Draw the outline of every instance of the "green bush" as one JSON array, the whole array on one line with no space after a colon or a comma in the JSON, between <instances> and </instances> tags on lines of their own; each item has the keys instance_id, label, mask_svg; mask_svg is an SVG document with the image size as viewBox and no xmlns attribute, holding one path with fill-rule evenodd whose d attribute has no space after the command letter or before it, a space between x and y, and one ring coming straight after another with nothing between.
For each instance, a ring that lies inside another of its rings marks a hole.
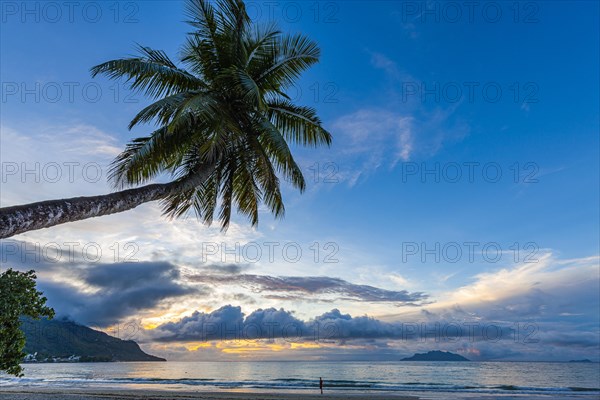
<instances>
[{"instance_id":1,"label":"green bush","mask_svg":"<svg viewBox=\"0 0 600 400\"><path fill-rule=\"evenodd\" d=\"M25 344L25 337L20 328L21 322L19 317L24 316L36 319L43 317L53 318L54 310L45 305L47 299L43 297L43 293L36 290L35 271L21 272L10 269L0 274L0 370L16 376L23 376L20 363L26 355L23 351Z\"/></svg>"}]
</instances>

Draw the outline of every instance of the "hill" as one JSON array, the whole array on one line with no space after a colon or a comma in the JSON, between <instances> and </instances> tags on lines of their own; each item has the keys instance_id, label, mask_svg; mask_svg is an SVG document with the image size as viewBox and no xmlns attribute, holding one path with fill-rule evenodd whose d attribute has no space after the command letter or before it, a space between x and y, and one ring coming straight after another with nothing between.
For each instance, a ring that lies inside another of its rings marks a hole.
<instances>
[{"instance_id":1,"label":"hill","mask_svg":"<svg viewBox=\"0 0 600 400\"><path fill-rule=\"evenodd\" d=\"M24 361L29 362L54 362L58 361L83 362L145 361L166 361L165 359L150 355L142 351L137 343L132 340L123 340L68 320L34 320L23 317L21 326L26 338L25 352L29 354Z\"/></svg>"},{"instance_id":2,"label":"hill","mask_svg":"<svg viewBox=\"0 0 600 400\"><path fill-rule=\"evenodd\" d=\"M400 361L471 361L466 358L460 355L448 352L435 350L437 351L430 351L426 353L418 353L412 356L413 357L404 358Z\"/></svg>"}]
</instances>

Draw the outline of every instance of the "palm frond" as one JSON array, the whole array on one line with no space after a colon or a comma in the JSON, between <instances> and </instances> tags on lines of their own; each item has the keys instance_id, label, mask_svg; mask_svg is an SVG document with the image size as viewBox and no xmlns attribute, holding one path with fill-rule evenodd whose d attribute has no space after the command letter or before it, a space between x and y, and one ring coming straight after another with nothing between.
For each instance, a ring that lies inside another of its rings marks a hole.
<instances>
[{"instance_id":1,"label":"palm frond","mask_svg":"<svg viewBox=\"0 0 600 400\"><path fill-rule=\"evenodd\" d=\"M272 88L287 87L312 65L318 62L320 55L320 51L318 45L303 35L298 34L294 35L287 35L278 40L276 45L272 46L272 54L268 55L259 65L258 71L254 72L259 74L255 78L258 84L265 84Z\"/></svg>"},{"instance_id":2,"label":"palm frond","mask_svg":"<svg viewBox=\"0 0 600 400\"><path fill-rule=\"evenodd\" d=\"M331 145L332 139L331 134L322 127L322 123L313 108L295 105L290 101L286 100L280 101L275 100L267 103L268 110L268 117L272 122L284 135L287 140L300 145L316 147L320 145Z\"/></svg>"},{"instance_id":3,"label":"palm frond","mask_svg":"<svg viewBox=\"0 0 600 400\"><path fill-rule=\"evenodd\" d=\"M217 22L214 8L209 1L203 0L187 0L185 7L185 14L188 19L186 22L196 28L194 34L200 37L204 40L211 43L213 47L215 47L217 30Z\"/></svg>"},{"instance_id":4,"label":"palm frond","mask_svg":"<svg viewBox=\"0 0 600 400\"><path fill-rule=\"evenodd\" d=\"M280 218L284 216L285 212L285 208L280 188L279 180L271 162L263 147L258 140L257 136L251 135L248 140L248 144L251 150L255 154L257 171L257 180L263 194L263 200L265 204L270 210L276 218Z\"/></svg>"},{"instance_id":5,"label":"palm frond","mask_svg":"<svg viewBox=\"0 0 600 400\"><path fill-rule=\"evenodd\" d=\"M162 172L171 171L177 168L190 145L198 141L199 133L196 137L184 131L169 132L166 127L161 127L148 136L135 139L127 145L125 150L112 162L109 172L109 178L115 188L121 188L143 184L156 177Z\"/></svg>"},{"instance_id":6,"label":"palm frond","mask_svg":"<svg viewBox=\"0 0 600 400\"><path fill-rule=\"evenodd\" d=\"M169 122L165 124L169 132L185 130L189 131L193 131L200 127L203 129L214 126L216 120L221 114L217 103L213 97L203 92L188 92L173 114Z\"/></svg>"},{"instance_id":7,"label":"palm frond","mask_svg":"<svg viewBox=\"0 0 600 400\"><path fill-rule=\"evenodd\" d=\"M149 122L155 119L158 125L167 125L171 120L173 116L189 95L189 92L179 93L165 97L149 105L143 109L133 118L128 127L130 130L136 125Z\"/></svg>"},{"instance_id":8,"label":"palm frond","mask_svg":"<svg viewBox=\"0 0 600 400\"><path fill-rule=\"evenodd\" d=\"M113 60L94 66L91 70L92 78L102 73L112 79L116 79L125 78L131 89L141 92L151 98L158 98L189 90L199 89L205 87L205 82L184 70L179 69L173 66L172 63L165 61L156 61L162 57L159 53L155 52L153 59L139 57ZM152 50L146 48L143 52L152 54Z\"/></svg>"},{"instance_id":9,"label":"palm frond","mask_svg":"<svg viewBox=\"0 0 600 400\"><path fill-rule=\"evenodd\" d=\"M252 226L256 226L259 220L258 211L258 206L262 199L262 193L255 179L255 169L252 160L249 160L248 153L242 150L235 154L241 159L239 167L235 169L233 186L234 184L233 199L237 206L239 213L246 216L250 221Z\"/></svg>"},{"instance_id":10,"label":"palm frond","mask_svg":"<svg viewBox=\"0 0 600 400\"><path fill-rule=\"evenodd\" d=\"M252 109L261 110L265 109L264 95L261 90L261 89L253 79L248 74L245 70L238 68L234 68L226 75L231 83L234 87L234 90L238 90L242 98Z\"/></svg>"},{"instance_id":11,"label":"palm frond","mask_svg":"<svg viewBox=\"0 0 600 400\"><path fill-rule=\"evenodd\" d=\"M251 63L256 59L263 59L272 53L272 47L276 42L277 38L281 35L281 31L277 27L276 23L269 23L271 24L257 25L252 33L246 38L245 42L247 57L245 68L249 68Z\"/></svg>"},{"instance_id":12,"label":"palm frond","mask_svg":"<svg viewBox=\"0 0 600 400\"><path fill-rule=\"evenodd\" d=\"M260 133L258 140L271 161L275 166L276 170L284 175L289 180L291 184L302 192L304 191L306 186L304 178L300 168L296 163L288 146L281 132L266 118L260 117L256 128Z\"/></svg>"}]
</instances>

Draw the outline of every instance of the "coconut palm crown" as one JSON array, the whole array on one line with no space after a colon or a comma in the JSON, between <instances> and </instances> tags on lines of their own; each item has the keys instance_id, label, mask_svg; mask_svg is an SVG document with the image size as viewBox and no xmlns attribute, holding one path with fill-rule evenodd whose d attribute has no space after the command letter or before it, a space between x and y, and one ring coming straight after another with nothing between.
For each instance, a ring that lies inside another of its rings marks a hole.
<instances>
[{"instance_id":1,"label":"coconut palm crown","mask_svg":"<svg viewBox=\"0 0 600 400\"><path fill-rule=\"evenodd\" d=\"M155 123L157 128L150 135L132 140L111 165L110 177L115 187L121 189L146 183L161 174L168 173L173 177L173 182L162 198L165 215L177 218L192 209L204 223L211 224L216 210L223 229L229 225L234 206L254 224L258 223L258 209L262 202L278 218L284 214L279 175L301 191L305 189L305 179L291 153L289 144L308 146L330 145L332 139L313 108L293 104L285 92L307 68L318 62L320 54L317 44L301 34L284 34L273 24L258 25L251 22L242 0L218 0L215 6L206 0L188 0L186 4L187 21L194 29L187 37L180 56L181 67L175 64L164 51L138 46L139 56L109 61L91 68L92 76L103 74L113 79L125 79L132 87L155 101L140 111L131 121L129 128L146 123Z\"/></svg>"}]
</instances>

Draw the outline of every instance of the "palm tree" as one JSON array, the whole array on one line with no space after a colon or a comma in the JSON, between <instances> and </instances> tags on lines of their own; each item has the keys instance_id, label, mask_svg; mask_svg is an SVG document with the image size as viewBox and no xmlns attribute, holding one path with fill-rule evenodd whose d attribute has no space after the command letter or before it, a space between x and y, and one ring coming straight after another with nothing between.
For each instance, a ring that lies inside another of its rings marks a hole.
<instances>
[{"instance_id":1,"label":"palm tree","mask_svg":"<svg viewBox=\"0 0 600 400\"><path fill-rule=\"evenodd\" d=\"M331 135L324 128L314 109L293 104L285 93L304 70L319 61L320 51L316 43L299 34L282 34L274 24L258 25L252 24L242 0L218 0L215 7L205 0L188 0L186 5L187 22L195 28L187 37L181 52L180 62L187 68L178 67L164 52L140 46L138 57L112 60L91 68L92 77L103 73L112 79L125 78L133 90L141 91L155 101L134 116L128 128L153 121L157 128L150 135L132 140L111 165L109 178L118 192L106 195L46 201L0 209L0 238L64 223L126 211L146 202L160 200L166 217L179 217L193 210L202 223L211 224L216 211L223 230L227 228L234 207L254 225L258 224L258 207L264 203L277 218L284 214L279 175L301 191L306 187L304 179L287 143L306 146L331 145ZM172 176L170 183L143 185L162 174Z\"/></svg>"}]
</instances>

